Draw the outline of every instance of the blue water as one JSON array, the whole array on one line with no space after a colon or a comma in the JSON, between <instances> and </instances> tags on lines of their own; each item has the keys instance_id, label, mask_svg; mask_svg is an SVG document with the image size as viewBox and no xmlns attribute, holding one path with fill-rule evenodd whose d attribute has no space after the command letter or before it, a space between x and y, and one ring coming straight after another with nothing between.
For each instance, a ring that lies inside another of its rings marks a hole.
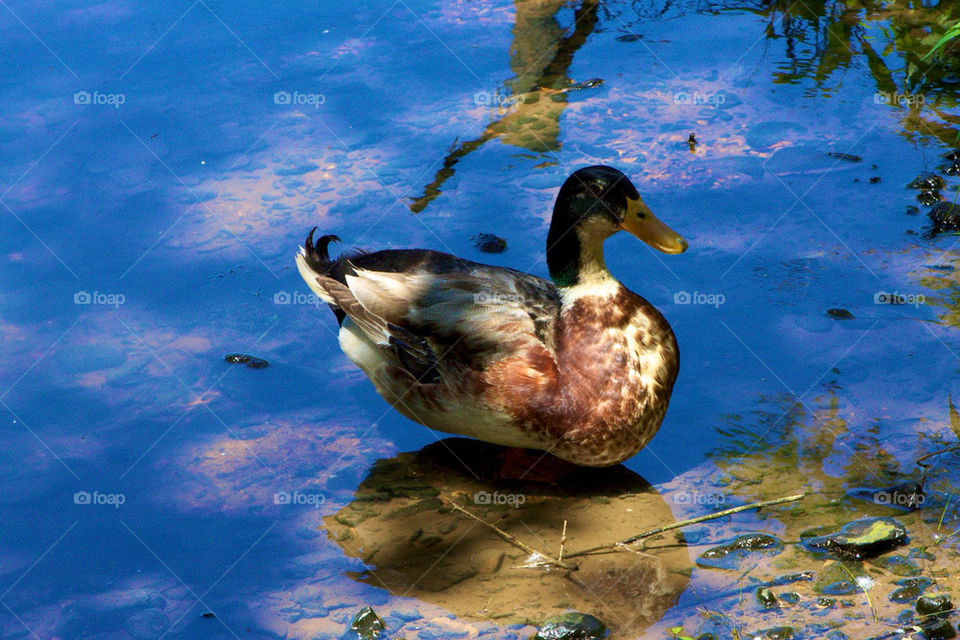
<instances>
[{"instance_id":1,"label":"blue water","mask_svg":"<svg viewBox=\"0 0 960 640\"><path fill-rule=\"evenodd\" d=\"M917 454L919 434L942 433L960 351L955 327L944 319L956 291L952 271L954 236L923 237L925 218L904 213L915 197L904 185L950 149L928 129L905 126L904 110L875 100L878 87L862 54L824 82L803 74L788 84L773 80L791 64L784 38L763 38L770 18L746 11L700 12L692 0L664 10L616 1L603 6L564 70L541 83L550 90L599 77L601 85L567 92L563 110L526 148L517 138L492 136L461 157L420 214L409 210L453 150L502 117L489 96L509 95L512 79L555 55L555 38L576 33L574 8L565 4L515 30L516 8L508 2L284 3L9 2L0 7L0 53L6 61L0 125L0 332L3 336L0 449L0 627L9 638L283 637L295 620L283 608L318 580L334 585L345 599L395 607L403 600L343 575L362 566L326 539L319 518L345 505L374 460L421 448L440 437L392 412L336 346L334 318L323 305L309 304L292 256L312 225L340 236L347 246L431 248L544 275L543 246L553 195L577 166L607 162L630 175L653 210L691 242L683 256L660 256L624 234L607 242L607 263L622 281L661 309L677 333L683 361L669 413L653 443L625 465L656 486L681 476L708 475L731 420L768 415L771 395L800 399L812 413L828 385L849 428L836 443L837 464L861 465L865 479L882 475L851 452L861 434L879 426L891 454ZM504 236L510 248L499 256L478 253L470 237L482 231ZM923 305L875 305L880 291L926 296ZM222 356L239 351L268 359L266 370L228 364ZM329 637L356 611L345 606L323 609ZM323 504L277 505L278 492L303 492ZM874 44L892 70L902 71L902 52L882 53L881 33ZM957 111L949 95L930 119ZM854 314L844 321L825 314L838 306ZM827 152L858 154L857 164L827 156ZM705 304L676 304L685 291ZM700 140L696 154L687 150L690 131ZM676 104L681 92L702 104ZM764 452L763 439L741 447Z\"/></svg>"}]
</instances>

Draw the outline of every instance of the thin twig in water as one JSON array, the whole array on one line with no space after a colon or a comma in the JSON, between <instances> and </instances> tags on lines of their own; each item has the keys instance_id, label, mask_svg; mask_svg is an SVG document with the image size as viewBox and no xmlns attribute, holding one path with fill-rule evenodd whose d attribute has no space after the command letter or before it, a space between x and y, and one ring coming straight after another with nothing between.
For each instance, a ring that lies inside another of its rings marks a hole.
<instances>
[{"instance_id":1,"label":"thin twig in water","mask_svg":"<svg viewBox=\"0 0 960 640\"><path fill-rule=\"evenodd\" d=\"M558 560L561 561L563 560L564 550L564 546L567 539L566 537L567 525L567 520L564 520L563 527L561 535L560 543L560 547L558 556Z\"/></svg>"},{"instance_id":2,"label":"thin twig in water","mask_svg":"<svg viewBox=\"0 0 960 640\"><path fill-rule=\"evenodd\" d=\"M919 463L927 459L938 455L955 451L960 451L960 445L955 445L950 447L932 452L924 455L917 459L915 462L921 466L926 466Z\"/></svg>"},{"instance_id":3,"label":"thin twig in water","mask_svg":"<svg viewBox=\"0 0 960 640\"><path fill-rule=\"evenodd\" d=\"M678 522L653 529L618 542L594 547L568 554L566 559L582 556L600 551L611 551L649 537L665 532L747 510L782 504L802 500L806 494L797 494L791 496L748 504L699 517Z\"/></svg>"},{"instance_id":4,"label":"thin twig in water","mask_svg":"<svg viewBox=\"0 0 960 640\"><path fill-rule=\"evenodd\" d=\"M491 529L507 541L532 556L543 558L542 564L550 564L564 569L575 570L577 567L564 562L559 559L554 559L543 553L534 549L507 532L477 516L459 505L449 498L444 499L457 511L480 523L485 525Z\"/></svg>"}]
</instances>

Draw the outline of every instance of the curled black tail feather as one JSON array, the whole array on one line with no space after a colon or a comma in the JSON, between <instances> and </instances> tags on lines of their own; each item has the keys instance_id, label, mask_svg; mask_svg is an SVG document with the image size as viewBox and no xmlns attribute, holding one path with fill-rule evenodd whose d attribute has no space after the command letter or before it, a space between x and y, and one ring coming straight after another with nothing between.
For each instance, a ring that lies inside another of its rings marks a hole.
<instances>
[{"instance_id":1,"label":"curled black tail feather","mask_svg":"<svg viewBox=\"0 0 960 640\"><path fill-rule=\"evenodd\" d=\"M309 233L304 244L304 252L307 263L316 273L327 274L334 262L330 259L328 250L330 242L341 242L340 238L335 235L327 235L321 236L314 244L313 237L317 227L314 227Z\"/></svg>"}]
</instances>

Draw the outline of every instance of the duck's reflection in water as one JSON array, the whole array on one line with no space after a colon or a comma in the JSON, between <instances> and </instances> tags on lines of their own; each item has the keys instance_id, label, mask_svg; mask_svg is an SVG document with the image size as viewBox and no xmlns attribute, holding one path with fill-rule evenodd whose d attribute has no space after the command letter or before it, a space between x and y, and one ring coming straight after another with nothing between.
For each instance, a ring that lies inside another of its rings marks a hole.
<instances>
[{"instance_id":1,"label":"duck's reflection in water","mask_svg":"<svg viewBox=\"0 0 960 640\"><path fill-rule=\"evenodd\" d=\"M675 521L666 502L645 480L623 466L586 470L545 456L524 480L499 478L506 452L502 447L460 438L450 438L412 452L376 462L357 490L353 501L324 520L329 535L350 556L361 559L370 568L350 576L364 583L441 606L459 616L494 619L502 623L537 622L562 611L573 609L598 616L616 631L636 633L661 618L687 584L688 552L680 537L671 533L649 541L643 552L614 552L575 558L576 572L519 567L531 561L527 553L503 540L491 528L454 512L445 500L452 499L476 515L548 555L557 556L566 520L566 553L614 541Z\"/></svg>"}]
</instances>

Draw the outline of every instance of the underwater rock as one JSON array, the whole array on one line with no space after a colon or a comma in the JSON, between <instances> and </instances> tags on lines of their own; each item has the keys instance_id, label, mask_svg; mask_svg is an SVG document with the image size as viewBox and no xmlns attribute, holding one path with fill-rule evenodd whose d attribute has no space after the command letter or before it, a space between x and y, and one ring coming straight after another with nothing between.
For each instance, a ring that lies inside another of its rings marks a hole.
<instances>
[{"instance_id":1,"label":"underwater rock","mask_svg":"<svg viewBox=\"0 0 960 640\"><path fill-rule=\"evenodd\" d=\"M779 604L776 596L769 588L763 587L759 587L756 592L756 599L763 609L770 609L777 608Z\"/></svg>"},{"instance_id":2,"label":"underwater rock","mask_svg":"<svg viewBox=\"0 0 960 640\"><path fill-rule=\"evenodd\" d=\"M846 565L841 562L834 561L827 564L819 574L813 588L815 592L827 596L833 596L850 595L856 593L860 590L856 582L857 577L864 575L861 567L853 565ZM820 606L832 606L833 600L830 604Z\"/></svg>"},{"instance_id":3,"label":"underwater rock","mask_svg":"<svg viewBox=\"0 0 960 640\"><path fill-rule=\"evenodd\" d=\"M505 251L507 247L506 240L495 235L486 233L481 233L473 236L474 246L480 251L488 253L501 253Z\"/></svg>"},{"instance_id":4,"label":"underwater rock","mask_svg":"<svg viewBox=\"0 0 960 640\"><path fill-rule=\"evenodd\" d=\"M905 603L915 601L932 583L931 579L924 577L912 577L902 579L894 583L899 587L889 594L889 601L897 603Z\"/></svg>"},{"instance_id":5,"label":"underwater rock","mask_svg":"<svg viewBox=\"0 0 960 640\"><path fill-rule=\"evenodd\" d=\"M787 574L778 577L769 583L772 586L781 586L794 583L800 581L806 581L813 580L816 572L808 570L800 572Z\"/></svg>"},{"instance_id":6,"label":"underwater rock","mask_svg":"<svg viewBox=\"0 0 960 640\"><path fill-rule=\"evenodd\" d=\"M960 149L956 149L946 153L941 156L943 158L952 162L956 161L960 161Z\"/></svg>"},{"instance_id":7,"label":"underwater rock","mask_svg":"<svg viewBox=\"0 0 960 640\"><path fill-rule=\"evenodd\" d=\"M600 620L588 614L576 613L565 613L549 619L540 626L536 634L530 640L584 640L604 637L606 633L606 627Z\"/></svg>"},{"instance_id":8,"label":"underwater rock","mask_svg":"<svg viewBox=\"0 0 960 640\"><path fill-rule=\"evenodd\" d=\"M873 563L895 575L900 576L918 576L922 573L920 567L909 557L899 554L895 554L876 559Z\"/></svg>"},{"instance_id":9,"label":"underwater rock","mask_svg":"<svg viewBox=\"0 0 960 640\"><path fill-rule=\"evenodd\" d=\"M919 208L915 206L909 204L906 208L906 213L909 215L918 215L919 213Z\"/></svg>"},{"instance_id":10,"label":"underwater rock","mask_svg":"<svg viewBox=\"0 0 960 640\"><path fill-rule=\"evenodd\" d=\"M228 354L223 357L225 361L231 364L246 364L247 367L258 369L266 368L269 364L267 360L255 357L245 354L241 354Z\"/></svg>"},{"instance_id":11,"label":"underwater rock","mask_svg":"<svg viewBox=\"0 0 960 640\"><path fill-rule=\"evenodd\" d=\"M948 639L956 637L956 631L953 626L949 621L940 619L927 622L921 625L921 630L925 638L932 640Z\"/></svg>"},{"instance_id":12,"label":"underwater rock","mask_svg":"<svg viewBox=\"0 0 960 640\"><path fill-rule=\"evenodd\" d=\"M941 202L943 198L939 191L925 190L918 193L916 197L919 202L923 205L928 206Z\"/></svg>"},{"instance_id":13,"label":"underwater rock","mask_svg":"<svg viewBox=\"0 0 960 640\"><path fill-rule=\"evenodd\" d=\"M849 311L845 309L841 308L831 308L826 311L827 314L833 317L841 319L853 319L854 315Z\"/></svg>"},{"instance_id":14,"label":"underwater rock","mask_svg":"<svg viewBox=\"0 0 960 640\"><path fill-rule=\"evenodd\" d=\"M873 176L869 178L868 182L871 184L877 184L881 182L882 181L881 177L877 176Z\"/></svg>"},{"instance_id":15,"label":"underwater rock","mask_svg":"<svg viewBox=\"0 0 960 640\"><path fill-rule=\"evenodd\" d=\"M938 168L943 174L949 176L953 176L960 175L960 161L953 161L953 162L942 164Z\"/></svg>"},{"instance_id":16,"label":"underwater rock","mask_svg":"<svg viewBox=\"0 0 960 640\"><path fill-rule=\"evenodd\" d=\"M133 614L127 619L125 627L132 638L145 640L149 638L157 638L164 634L169 629L170 621L163 611L159 609L148 609Z\"/></svg>"},{"instance_id":17,"label":"underwater rock","mask_svg":"<svg viewBox=\"0 0 960 640\"><path fill-rule=\"evenodd\" d=\"M877 556L905 543L907 539L906 529L898 522L891 518L863 518L848 523L836 532L804 538L801 534L803 544L809 551L827 553L840 557L868 558Z\"/></svg>"},{"instance_id":18,"label":"underwater rock","mask_svg":"<svg viewBox=\"0 0 960 640\"><path fill-rule=\"evenodd\" d=\"M953 606L947 594L938 594L931 596L923 596L918 599L916 605L917 612L921 615L931 615L946 612L952 610Z\"/></svg>"},{"instance_id":19,"label":"underwater rock","mask_svg":"<svg viewBox=\"0 0 960 640\"><path fill-rule=\"evenodd\" d=\"M386 627L383 621L370 606L365 606L355 615L350 625L350 631L354 632L360 640L375 640ZM351 639L354 636L350 635Z\"/></svg>"},{"instance_id":20,"label":"underwater rock","mask_svg":"<svg viewBox=\"0 0 960 640\"><path fill-rule=\"evenodd\" d=\"M932 173L922 173L907 185L908 188L926 191L939 191L944 188L945 184L944 180L939 175Z\"/></svg>"},{"instance_id":21,"label":"underwater rock","mask_svg":"<svg viewBox=\"0 0 960 640\"><path fill-rule=\"evenodd\" d=\"M862 161L862 157L852 154L836 152L829 152L827 155L830 157L849 162L854 163Z\"/></svg>"},{"instance_id":22,"label":"underwater rock","mask_svg":"<svg viewBox=\"0 0 960 640\"><path fill-rule=\"evenodd\" d=\"M711 548L704 552L695 562L700 566L711 568L734 569L746 558L756 552L763 552L768 555L775 555L783 550L783 543L776 537L766 534L746 534L738 537L729 543Z\"/></svg>"},{"instance_id":23,"label":"underwater rock","mask_svg":"<svg viewBox=\"0 0 960 640\"><path fill-rule=\"evenodd\" d=\"M776 627L773 627L759 631L749 636L754 640L789 640L795 637L795 631L793 627L785 626L780 626Z\"/></svg>"},{"instance_id":24,"label":"underwater rock","mask_svg":"<svg viewBox=\"0 0 960 640\"><path fill-rule=\"evenodd\" d=\"M928 213L928 215L933 223L935 231L955 230L960 229L960 205L956 205L948 202L941 202L934 205Z\"/></svg>"}]
</instances>

